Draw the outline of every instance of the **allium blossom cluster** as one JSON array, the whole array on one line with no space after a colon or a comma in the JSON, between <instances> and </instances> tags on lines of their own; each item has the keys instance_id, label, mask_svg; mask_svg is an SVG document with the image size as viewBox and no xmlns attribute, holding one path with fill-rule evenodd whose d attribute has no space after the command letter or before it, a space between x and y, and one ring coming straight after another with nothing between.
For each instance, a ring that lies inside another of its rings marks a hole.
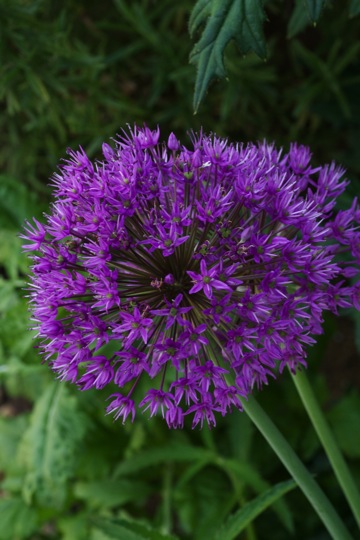
<instances>
[{"instance_id":1,"label":"allium blossom cluster","mask_svg":"<svg viewBox=\"0 0 360 540\"><path fill-rule=\"evenodd\" d=\"M26 250L34 252L30 290L31 308L43 356L60 379L75 383L81 390L111 388L107 412L123 420L134 419L137 408L162 415L170 428L182 428L185 414L192 416L192 425L215 424L215 412L223 415L235 408L241 409L240 396L244 398L288 366L292 371L306 363L306 347L314 343L313 335L320 334L324 310L336 313L339 307L360 307L360 284L351 285L348 279L357 276L360 257L360 212L356 200L349 210L334 212L337 197L345 190L344 171L333 164L312 168L310 149L293 143L287 155L270 144L233 144L214 135L190 134L191 148L182 145L172 133L166 143L159 143L160 131L134 127L119 137L114 148L103 144L103 161L92 163L83 150L71 151L54 176L55 200L43 224L36 220L26 225Z\"/></svg>"}]
</instances>

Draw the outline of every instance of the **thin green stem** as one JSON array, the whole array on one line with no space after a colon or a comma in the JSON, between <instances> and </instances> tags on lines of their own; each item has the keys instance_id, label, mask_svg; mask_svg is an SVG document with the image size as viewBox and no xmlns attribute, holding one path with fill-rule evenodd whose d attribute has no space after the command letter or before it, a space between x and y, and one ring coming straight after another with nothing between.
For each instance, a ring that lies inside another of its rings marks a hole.
<instances>
[{"instance_id":1,"label":"thin green stem","mask_svg":"<svg viewBox=\"0 0 360 540\"><path fill-rule=\"evenodd\" d=\"M351 540L352 538L339 517L335 509L325 495L306 468L304 466L286 440L265 412L252 396L248 400L242 399L242 404L245 411L267 441L301 489L321 519L331 536L335 540Z\"/></svg>"},{"instance_id":2,"label":"thin green stem","mask_svg":"<svg viewBox=\"0 0 360 540\"><path fill-rule=\"evenodd\" d=\"M171 506L171 495L172 473L172 469L171 464L164 468L163 483L163 503L162 507L163 515L163 519L162 532L169 535L172 527Z\"/></svg>"},{"instance_id":3,"label":"thin green stem","mask_svg":"<svg viewBox=\"0 0 360 540\"><path fill-rule=\"evenodd\" d=\"M336 477L340 485L352 511L359 527L360 527L360 495L352 476L338 446L331 430L321 410L304 371L299 371L295 374L291 374L296 388L318 436L331 464Z\"/></svg>"}]
</instances>

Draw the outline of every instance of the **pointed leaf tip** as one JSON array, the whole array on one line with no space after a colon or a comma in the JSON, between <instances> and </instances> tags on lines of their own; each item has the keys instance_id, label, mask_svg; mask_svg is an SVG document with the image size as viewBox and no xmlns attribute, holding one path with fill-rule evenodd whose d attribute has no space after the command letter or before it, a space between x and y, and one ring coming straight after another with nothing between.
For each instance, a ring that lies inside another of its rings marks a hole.
<instances>
[{"instance_id":1,"label":"pointed leaf tip","mask_svg":"<svg viewBox=\"0 0 360 540\"><path fill-rule=\"evenodd\" d=\"M197 68L193 103L194 111L197 112L200 104L204 97L210 83L215 77L224 78L226 73L223 58L225 49L228 43L234 39L242 53L253 51L262 58L266 58L266 49L262 26L265 18L262 0L198 0L190 17L189 30L191 36L203 24L204 30L200 39L194 46L190 54L190 63L195 64Z\"/></svg>"}]
</instances>

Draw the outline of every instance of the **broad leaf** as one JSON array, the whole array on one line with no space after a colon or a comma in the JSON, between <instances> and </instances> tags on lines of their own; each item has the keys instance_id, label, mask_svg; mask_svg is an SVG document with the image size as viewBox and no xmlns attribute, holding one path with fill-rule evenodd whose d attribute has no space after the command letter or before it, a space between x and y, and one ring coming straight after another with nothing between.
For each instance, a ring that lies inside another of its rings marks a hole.
<instances>
[{"instance_id":1,"label":"broad leaf","mask_svg":"<svg viewBox=\"0 0 360 540\"><path fill-rule=\"evenodd\" d=\"M0 536L1 540L18 540L28 538L35 530L37 526L37 515L34 509L30 508L21 498L0 499Z\"/></svg>"},{"instance_id":2,"label":"broad leaf","mask_svg":"<svg viewBox=\"0 0 360 540\"><path fill-rule=\"evenodd\" d=\"M215 540L234 540L247 526L251 522L260 514L281 497L289 491L295 488L296 484L292 479L278 484L248 503L238 511L230 516L222 527L217 532L215 536Z\"/></svg>"},{"instance_id":3,"label":"broad leaf","mask_svg":"<svg viewBox=\"0 0 360 540\"><path fill-rule=\"evenodd\" d=\"M17 461L13 458L16 454L19 441L27 424L27 419L25 415L20 415L10 418L0 418L0 470L4 472L7 479L11 474L15 474L19 472L19 467Z\"/></svg>"},{"instance_id":4,"label":"broad leaf","mask_svg":"<svg viewBox=\"0 0 360 540\"><path fill-rule=\"evenodd\" d=\"M223 57L225 48L230 41L234 39L243 54L252 51L256 52L259 56L264 58L266 54L265 44L262 26L265 17L262 0L214 0L210 1L199 0L195 6L190 21L189 29L192 34L201 24L206 25L199 41L195 45L190 55L190 63L195 64L197 68L193 105L196 112L210 82L214 77L225 77L225 70Z\"/></svg>"},{"instance_id":5,"label":"broad leaf","mask_svg":"<svg viewBox=\"0 0 360 540\"><path fill-rule=\"evenodd\" d=\"M75 485L74 492L75 496L87 502L92 506L104 508L110 508L122 505L130 501L140 500L148 496L151 492L150 487L143 482L132 480L113 480L108 479L90 482L80 482Z\"/></svg>"},{"instance_id":6,"label":"broad leaf","mask_svg":"<svg viewBox=\"0 0 360 540\"><path fill-rule=\"evenodd\" d=\"M39 503L48 507L61 507L66 497L66 485L68 480L74 473L77 458L80 453L80 444L86 428L86 418L77 409L77 403L75 397L70 395L65 385L58 382L50 384L38 401L32 413L29 427L25 433L21 445L20 456L26 468L26 473L23 491L26 500L31 501L35 495Z\"/></svg>"}]
</instances>

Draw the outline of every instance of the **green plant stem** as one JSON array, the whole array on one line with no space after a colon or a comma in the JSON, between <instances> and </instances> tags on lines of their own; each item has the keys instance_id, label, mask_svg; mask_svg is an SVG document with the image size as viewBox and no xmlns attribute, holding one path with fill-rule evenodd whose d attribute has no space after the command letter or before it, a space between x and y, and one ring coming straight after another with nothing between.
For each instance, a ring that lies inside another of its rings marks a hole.
<instances>
[{"instance_id":1,"label":"green plant stem","mask_svg":"<svg viewBox=\"0 0 360 540\"><path fill-rule=\"evenodd\" d=\"M252 396L248 400L242 399L242 404L245 411L267 441L301 489L317 513L334 540L351 540L351 536L340 519L335 509L325 495L308 471L304 466L286 440L265 412Z\"/></svg>"},{"instance_id":2,"label":"green plant stem","mask_svg":"<svg viewBox=\"0 0 360 540\"><path fill-rule=\"evenodd\" d=\"M171 509L171 495L172 473L172 466L168 464L164 469L163 478L163 518L162 533L166 534L170 534L172 526Z\"/></svg>"},{"instance_id":3,"label":"green plant stem","mask_svg":"<svg viewBox=\"0 0 360 540\"><path fill-rule=\"evenodd\" d=\"M304 371L299 371L295 374L291 374L295 385L304 406L331 464L336 477L340 485L352 511L359 527L360 527L360 494L336 442L332 432L321 410Z\"/></svg>"}]
</instances>

